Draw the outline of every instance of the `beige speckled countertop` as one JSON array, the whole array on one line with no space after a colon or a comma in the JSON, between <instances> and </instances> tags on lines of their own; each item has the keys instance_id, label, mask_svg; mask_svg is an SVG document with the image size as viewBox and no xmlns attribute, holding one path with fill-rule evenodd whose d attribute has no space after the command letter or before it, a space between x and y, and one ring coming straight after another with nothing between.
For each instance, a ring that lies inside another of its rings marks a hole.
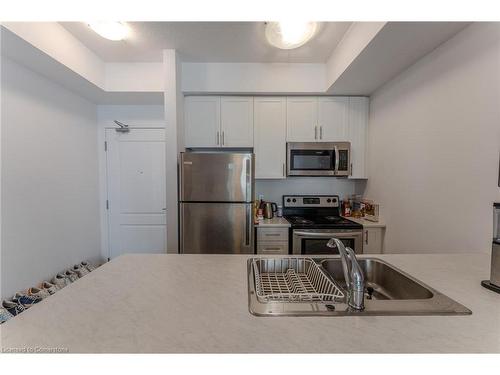
<instances>
[{"instance_id":1,"label":"beige speckled countertop","mask_svg":"<svg viewBox=\"0 0 500 375\"><path fill-rule=\"evenodd\" d=\"M281 217L275 217L271 219L266 219L258 220L258 222L255 227L290 227L291 225L285 218Z\"/></svg>"},{"instance_id":2,"label":"beige speckled countertop","mask_svg":"<svg viewBox=\"0 0 500 375\"><path fill-rule=\"evenodd\" d=\"M381 219L377 222L370 221L363 218L345 217L347 219L360 224L365 228L384 228L386 227L385 222Z\"/></svg>"},{"instance_id":3,"label":"beige speckled countertop","mask_svg":"<svg viewBox=\"0 0 500 375\"><path fill-rule=\"evenodd\" d=\"M390 255L379 256L471 309L474 313L469 316L383 316L343 317L256 317L248 313L246 263L248 256L238 255L129 255L116 258L1 326L1 344L5 352L13 348L59 348L74 352L282 352L500 352L500 295L480 287L480 281L488 277L490 258L488 254L466 255L462 254Z\"/></svg>"}]
</instances>

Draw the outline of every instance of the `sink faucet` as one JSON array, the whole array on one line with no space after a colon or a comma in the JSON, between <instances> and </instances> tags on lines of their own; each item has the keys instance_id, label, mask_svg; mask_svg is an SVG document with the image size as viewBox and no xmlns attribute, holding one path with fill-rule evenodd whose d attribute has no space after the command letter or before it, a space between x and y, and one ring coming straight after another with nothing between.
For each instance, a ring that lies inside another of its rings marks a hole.
<instances>
[{"instance_id":1,"label":"sink faucet","mask_svg":"<svg viewBox=\"0 0 500 375\"><path fill-rule=\"evenodd\" d=\"M364 310L364 275L353 250L347 246L347 249L340 240L336 238L331 238L327 244L328 247L338 249L342 263L343 271L348 291L348 305L352 308L360 311Z\"/></svg>"}]
</instances>

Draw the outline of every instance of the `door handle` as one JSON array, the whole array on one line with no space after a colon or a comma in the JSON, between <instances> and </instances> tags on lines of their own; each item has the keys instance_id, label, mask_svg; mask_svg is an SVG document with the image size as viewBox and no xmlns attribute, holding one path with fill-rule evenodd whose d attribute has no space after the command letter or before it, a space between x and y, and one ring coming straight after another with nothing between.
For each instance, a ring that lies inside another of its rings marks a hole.
<instances>
[{"instance_id":1,"label":"door handle","mask_svg":"<svg viewBox=\"0 0 500 375\"><path fill-rule=\"evenodd\" d=\"M365 233L365 244L368 245L368 230L366 230Z\"/></svg>"},{"instance_id":2,"label":"door handle","mask_svg":"<svg viewBox=\"0 0 500 375\"><path fill-rule=\"evenodd\" d=\"M283 177L287 176L286 175L285 167L285 163L283 163Z\"/></svg>"},{"instance_id":3,"label":"door handle","mask_svg":"<svg viewBox=\"0 0 500 375\"><path fill-rule=\"evenodd\" d=\"M314 135L315 133L314 137L316 141L317 138L317 126L315 126L315 128Z\"/></svg>"},{"instance_id":4,"label":"door handle","mask_svg":"<svg viewBox=\"0 0 500 375\"><path fill-rule=\"evenodd\" d=\"M222 145L225 145L225 133L226 132L222 131Z\"/></svg>"},{"instance_id":5,"label":"door handle","mask_svg":"<svg viewBox=\"0 0 500 375\"><path fill-rule=\"evenodd\" d=\"M247 204L246 206L246 210L245 229L245 246L250 246L250 238L251 232L250 234L251 228L250 222L252 214L251 213L251 209L250 204Z\"/></svg>"},{"instance_id":6,"label":"door handle","mask_svg":"<svg viewBox=\"0 0 500 375\"><path fill-rule=\"evenodd\" d=\"M251 176L251 167L250 160L251 159L247 158L245 160L245 171L246 177L245 181L246 185L246 201L248 201L252 200L251 193L251 183L252 185Z\"/></svg>"},{"instance_id":7,"label":"door handle","mask_svg":"<svg viewBox=\"0 0 500 375\"><path fill-rule=\"evenodd\" d=\"M219 131L217 131L216 134L216 144L219 145Z\"/></svg>"},{"instance_id":8,"label":"door handle","mask_svg":"<svg viewBox=\"0 0 500 375\"><path fill-rule=\"evenodd\" d=\"M320 139L322 139L322 126L320 126Z\"/></svg>"}]
</instances>

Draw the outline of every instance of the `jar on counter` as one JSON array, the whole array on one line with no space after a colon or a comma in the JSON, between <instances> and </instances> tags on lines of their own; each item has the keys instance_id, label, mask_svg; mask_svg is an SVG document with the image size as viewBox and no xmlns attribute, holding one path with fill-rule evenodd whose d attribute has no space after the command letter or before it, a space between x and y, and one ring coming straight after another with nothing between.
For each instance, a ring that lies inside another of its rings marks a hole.
<instances>
[{"instance_id":1,"label":"jar on counter","mask_svg":"<svg viewBox=\"0 0 500 375\"><path fill-rule=\"evenodd\" d=\"M277 209L276 216L279 217L283 217L283 208L280 204L278 207L277 205Z\"/></svg>"}]
</instances>

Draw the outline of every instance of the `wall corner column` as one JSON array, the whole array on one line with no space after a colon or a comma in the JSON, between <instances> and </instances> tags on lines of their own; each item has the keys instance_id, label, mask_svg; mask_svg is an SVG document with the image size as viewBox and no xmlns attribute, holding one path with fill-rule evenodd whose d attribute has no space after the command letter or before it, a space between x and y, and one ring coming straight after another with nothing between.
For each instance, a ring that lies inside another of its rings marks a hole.
<instances>
[{"instance_id":1,"label":"wall corner column","mask_svg":"<svg viewBox=\"0 0 500 375\"><path fill-rule=\"evenodd\" d=\"M164 85L164 103L165 119L166 141L166 151L165 155L166 159L166 220L167 242L167 253L177 253L179 248L178 196L178 153L184 150L183 131L183 98L181 86L181 62L176 50L170 49L163 51Z\"/></svg>"}]
</instances>

